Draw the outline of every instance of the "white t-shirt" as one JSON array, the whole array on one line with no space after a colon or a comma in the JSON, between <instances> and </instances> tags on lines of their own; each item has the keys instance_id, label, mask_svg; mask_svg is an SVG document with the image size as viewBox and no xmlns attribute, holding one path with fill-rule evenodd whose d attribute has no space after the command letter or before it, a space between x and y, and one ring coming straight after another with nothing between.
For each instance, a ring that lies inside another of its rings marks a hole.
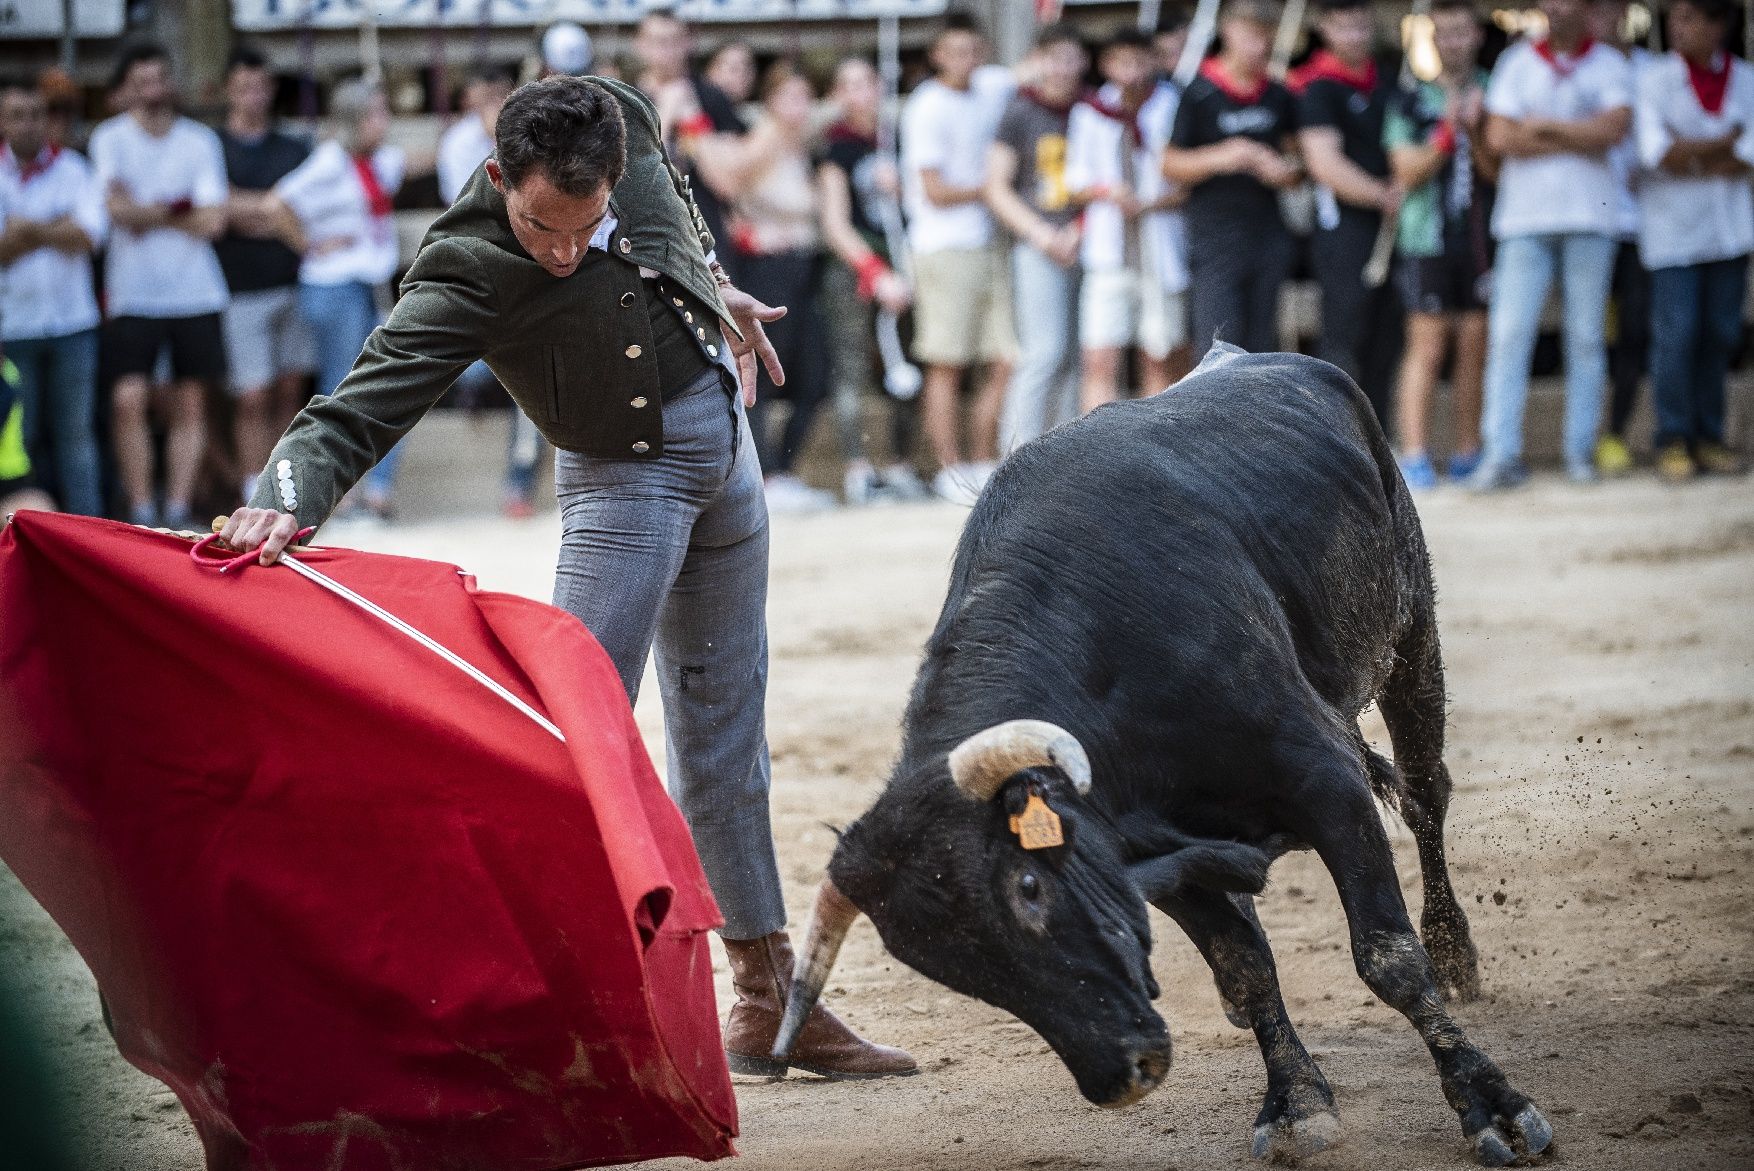
<instances>
[{"instance_id":1,"label":"white t-shirt","mask_svg":"<svg viewBox=\"0 0 1754 1171\"><path fill-rule=\"evenodd\" d=\"M163 138L151 137L131 114L121 114L100 124L92 133L89 150L98 190L107 192L111 183L119 180L133 200L146 205L187 199L197 208L222 206L229 196L221 142L213 131L187 118L178 117ZM139 232L118 228L112 233L105 261L107 308L110 315L167 318L196 316L221 311L229 302L228 288L211 242L171 226Z\"/></svg>"},{"instance_id":2,"label":"white t-shirt","mask_svg":"<svg viewBox=\"0 0 1754 1171\"><path fill-rule=\"evenodd\" d=\"M1733 128L1740 128L1734 152L1744 162L1754 167L1754 68L1740 58L1728 56L1730 75L1719 113L1706 113L1691 84L1686 63L1679 54L1668 53L1653 61L1640 76L1635 111L1635 134L1639 164L1646 168L1639 189L1641 211L1638 237L1641 259L1648 269L1681 266L1730 259L1754 252L1754 177L1678 176L1658 168L1661 160L1677 139L1721 138Z\"/></svg>"},{"instance_id":3,"label":"white t-shirt","mask_svg":"<svg viewBox=\"0 0 1754 1171\"><path fill-rule=\"evenodd\" d=\"M1636 134L1630 133L1608 153L1608 162L1619 186L1618 237L1629 241L1636 239L1639 220L1639 206L1637 188L1643 177L1636 144ZM1635 101L1641 76L1659 56L1642 47L1634 46L1625 51L1630 71L1631 89Z\"/></svg>"},{"instance_id":4,"label":"white t-shirt","mask_svg":"<svg viewBox=\"0 0 1754 1171\"><path fill-rule=\"evenodd\" d=\"M488 133L479 115L471 113L447 129L441 138L436 161L438 183L441 195L447 204L456 200L475 172L495 149L495 140Z\"/></svg>"},{"instance_id":5,"label":"white t-shirt","mask_svg":"<svg viewBox=\"0 0 1754 1171\"><path fill-rule=\"evenodd\" d=\"M1505 158L1501 168L1492 228L1498 238L1549 233L1593 233L1613 237L1621 234L1622 184L1605 157L1557 152L1532 158ZM1517 120L1534 116L1582 121L1610 109L1631 107L1632 83L1627 59L1613 48L1596 42L1579 58L1561 58L1558 67L1544 59L1529 40L1513 44L1500 58L1489 83L1485 104L1488 113Z\"/></svg>"},{"instance_id":6,"label":"white t-shirt","mask_svg":"<svg viewBox=\"0 0 1754 1171\"><path fill-rule=\"evenodd\" d=\"M1066 175L1066 185L1074 191L1100 187L1118 188L1124 184L1121 153L1128 136L1124 123L1085 101L1074 106L1069 117ZM1169 189L1158 164L1172 128L1181 90L1164 82L1147 98L1137 115L1142 141L1134 147L1132 190L1141 203L1160 199ZM1184 227L1179 210L1152 212L1139 223L1142 271L1155 278L1167 292L1184 292L1188 283ZM1086 207L1080 261L1087 271L1113 271L1125 264L1125 222L1113 201L1097 200ZM1109 83L1098 92L1098 101L1111 110L1117 108L1120 98L1119 88Z\"/></svg>"},{"instance_id":7,"label":"white t-shirt","mask_svg":"<svg viewBox=\"0 0 1754 1171\"><path fill-rule=\"evenodd\" d=\"M72 254L45 246L22 255L0 270L0 336L9 341L67 336L95 327L99 321L90 254ZM99 248L109 225L104 200L85 160L76 151L44 149L33 162L31 178L22 181L20 165L10 148L0 146L0 231L13 217L45 224L69 215Z\"/></svg>"},{"instance_id":8,"label":"white t-shirt","mask_svg":"<svg viewBox=\"0 0 1754 1171\"><path fill-rule=\"evenodd\" d=\"M974 187L984 183L986 153L997 132L990 96L973 89L958 92L931 78L917 87L906 101L901 117L900 140L904 207L907 213L909 242L915 254L984 247L992 237L993 223L984 203L977 201L943 209L926 200L920 173L925 168L935 168L946 183L959 187Z\"/></svg>"},{"instance_id":9,"label":"white t-shirt","mask_svg":"<svg viewBox=\"0 0 1754 1171\"><path fill-rule=\"evenodd\" d=\"M319 144L306 161L275 184L274 192L301 221L308 246L299 277L301 284L336 285L357 282L377 285L393 278L400 258L393 215L373 213L366 188L351 156L333 139ZM384 145L373 154L370 166L384 195L391 196L401 187L406 157L400 148Z\"/></svg>"}]
</instances>

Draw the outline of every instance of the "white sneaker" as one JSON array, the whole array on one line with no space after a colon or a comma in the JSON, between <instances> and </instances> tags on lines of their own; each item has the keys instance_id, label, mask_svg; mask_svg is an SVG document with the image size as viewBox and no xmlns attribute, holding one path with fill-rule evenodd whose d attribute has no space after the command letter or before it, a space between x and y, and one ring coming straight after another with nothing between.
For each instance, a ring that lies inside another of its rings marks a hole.
<instances>
[{"instance_id":1,"label":"white sneaker","mask_svg":"<svg viewBox=\"0 0 1754 1171\"><path fill-rule=\"evenodd\" d=\"M974 467L967 464L957 464L942 468L935 476L932 482L932 492L944 501L966 507L972 507L978 499L981 487Z\"/></svg>"},{"instance_id":2,"label":"white sneaker","mask_svg":"<svg viewBox=\"0 0 1754 1171\"><path fill-rule=\"evenodd\" d=\"M795 475L787 474L774 474L765 480L765 493L768 510L773 513L804 513L830 510L836 506L836 500L830 493L810 487Z\"/></svg>"},{"instance_id":3,"label":"white sneaker","mask_svg":"<svg viewBox=\"0 0 1754 1171\"><path fill-rule=\"evenodd\" d=\"M975 461L968 465L972 470L978 490L983 490L994 474L998 465L996 461Z\"/></svg>"},{"instance_id":4,"label":"white sneaker","mask_svg":"<svg viewBox=\"0 0 1754 1171\"><path fill-rule=\"evenodd\" d=\"M930 499L932 493L911 465L904 463L895 463L884 468L880 473L879 495L895 502L917 502Z\"/></svg>"},{"instance_id":5,"label":"white sneaker","mask_svg":"<svg viewBox=\"0 0 1754 1171\"><path fill-rule=\"evenodd\" d=\"M851 506L864 506L874 502L881 484L878 474L869 462L861 459L848 463L843 480L843 494L845 503Z\"/></svg>"}]
</instances>

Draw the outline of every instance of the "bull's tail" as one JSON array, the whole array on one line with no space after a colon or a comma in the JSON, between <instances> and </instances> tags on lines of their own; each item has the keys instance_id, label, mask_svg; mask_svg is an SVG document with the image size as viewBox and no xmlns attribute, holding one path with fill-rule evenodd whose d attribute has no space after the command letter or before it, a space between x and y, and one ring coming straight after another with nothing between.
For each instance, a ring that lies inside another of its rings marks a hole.
<instances>
[{"instance_id":1,"label":"bull's tail","mask_svg":"<svg viewBox=\"0 0 1754 1171\"><path fill-rule=\"evenodd\" d=\"M1369 785L1376 797L1399 815L1402 811L1407 790L1404 776L1395 764L1368 746L1360 736L1358 743L1366 770Z\"/></svg>"}]
</instances>

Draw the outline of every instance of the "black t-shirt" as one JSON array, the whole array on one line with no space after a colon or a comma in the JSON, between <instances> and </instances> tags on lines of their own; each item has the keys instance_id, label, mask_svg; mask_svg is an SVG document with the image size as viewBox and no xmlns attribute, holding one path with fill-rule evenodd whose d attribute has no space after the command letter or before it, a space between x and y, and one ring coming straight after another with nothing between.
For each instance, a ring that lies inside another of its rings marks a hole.
<instances>
[{"instance_id":1,"label":"black t-shirt","mask_svg":"<svg viewBox=\"0 0 1754 1171\"><path fill-rule=\"evenodd\" d=\"M1340 131L1344 155L1372 176L1385 179L1390 172L1383 140L1384 117L1393 94L1393 87L1379 80L1370 90L1364 92L1338 79L1319 77L1309 82L1298 102L1297 117L1301 128L1331 127Z\"/></svg>"},{"instance_id":2,"label":"black t-shirt","mask_svg":"<svg viewBox=\"0 0 1754 1171\"><path fill-rule=\"evenodd\" d=\"M1205 70L1190 83L1178 107L1170 142L1187 150L1213 145L1234 137L1247 137L1279 151L1297 127L1295 100L1282 85L1269 81L1255 94L1243 94L1219 83ZM1218 237L1251 236L1284 230L1277 192L1248 174L1223 174L1208 179L1190 188L1184 214L1192 248Z\"/></svg>"},{"instance_id":3,"label":"black t-shirt","mask_svg":"<svg viewBox=\"0 0 1754 1171\"><path fill-rule=\"evenodd\" d=\"M711 124L713 133L739 135L747 134L748 128L737 112L735 105L726 93L702 77L693 81L701 110ZM691 188L695 202L709 230L718 244L718 258L728 270L733 263L725 226L726 204L704 179L691 171Z\"/></svg>"},{"instance_id":4,"label":"black t-shirt","mask_svg":"<svg viewBox=\"0 0 1754 1171\"><path fill-rule=\"evenodd\" d=\"M276 130L254 139L238 138L222 128L220 133L229 185L237 189L259 191L268 190L305 160L311 148L305 140ZM218 240L215 246L227 284L233 293L253 292L296 284L300 265L299 255L277 240L244 237L229 232Z\"/></svg>"},{"instance_id":5,"label":"black t-shirt","mask_svg":"<svg viewBox=\"0 0 1754 1171\"><path fill-rule=\"evenodd\" d=\"M844 123L836 123L827 130L824 146L817 155L817 165L831 165L845 173L848 183L852 224L868 245L881 256L888 258L886 238L877 201L885 197L875 187L875 172L880 163L876 141Z\"/></svg>"}]
</instances>

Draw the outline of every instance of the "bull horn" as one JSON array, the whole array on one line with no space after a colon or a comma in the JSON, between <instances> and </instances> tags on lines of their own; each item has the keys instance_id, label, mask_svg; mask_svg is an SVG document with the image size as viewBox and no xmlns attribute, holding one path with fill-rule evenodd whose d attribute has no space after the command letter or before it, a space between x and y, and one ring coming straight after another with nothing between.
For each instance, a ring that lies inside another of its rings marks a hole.
<instances>
[{"instance_id":1,"label":"bull horn","mask_svg":"<svg viewBox=\"0 0 1754 1171\"><path fill-rule=\"evenodd\" d=\"M1089 791L1092 781L1091 765L1083 748L1072 734L1054 724L1037 720L1015 720L994 726L967 739L948 755L953 781L967 796L978 801L989 801L1006 780L1025 769L1052 765L1063 770L1081 796Z\"/></svg>"},{"instance_id":2,"label":"bull horn","mask_svg":"<svg viewBox=\"0 0 1754 1171\"><path fill-rule=\"evenodd\" d=\"M802 949L802 965L795 968L782 1022L771 1054L777 1061L786 1061L800 1032L825 987L847 932L860 914L859 909L841 893L831 878L825 877L818 891Z\"/></svg>"}]
</instances>

